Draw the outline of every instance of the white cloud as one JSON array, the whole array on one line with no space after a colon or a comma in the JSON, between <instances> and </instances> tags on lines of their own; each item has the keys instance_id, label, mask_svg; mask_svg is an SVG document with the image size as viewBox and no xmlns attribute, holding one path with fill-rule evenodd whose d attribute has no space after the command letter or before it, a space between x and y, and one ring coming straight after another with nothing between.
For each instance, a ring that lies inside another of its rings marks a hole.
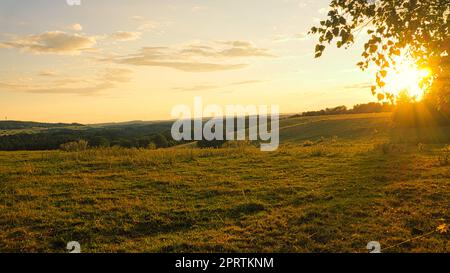
<instances>
[{"instance_id":1,"label":"white cloud","mask_svg":"<svg viewBox=\"0 0 450 273\"><path fill-rule=\"evenodd\" d=\"M180 87L176 87L172 88L173 90L180 91L201 91L217 89L228 87L239 86L255 84L262 83L266 81L258 80L247 80L245 81L233 82L228 84L222 85L204 84L191 86L185 87L187 86Z\"/></svg>"},{"instance_id":2,"label":"white cloud","mask_svg":"<svg viewBox=\"0 0 450 273\"><path fill-rule=\"evenodd\" d=\"M132 71L127 69L109 68L98 76L90 77L74 77L60 76L55 72L50 73L52 77L43 81L30 79L25 80L21 79L5 82L0 81L0 91L9 91L42 94L71 94L84 95L86 96L99 94L103 91L116 87L120 83L125 83L131 81L131 77ZM45 76L50 76L46 71L43 71Z\"/></svg>"},{"instance_id":3,"label":"white cloud","mask_svg":"<svg viewBox=\"0 0 450 273\"><path fill-rule=\"evenodd\" d=\"M206 6L195 6L191 8L191 11L194 12L199 12L204 11L208 9Z\"/></svg>"},{"instance_id":4,"label":"white cloud","mask_svg":"<svg viewBox=\"0 0 450 273\"><path fill-rule=\"evenodd\" d=\"M136 21L140 25L136 28L140 31L148 31L153 30L157 28L159 24L157 22L150 20L147 19L141 16L134 16L133 15L132 20Z\"/></svg>"},{"instance_id":5,"label":"white cloud","mask_svg":"<svg viewBox=\"0 0 450 273\"><path fill-rule=\"evenodd\" d=\"M69 26L68 27L69 30L75 31L79 32L83 30L83 28L80 24L76 23L74 24L73 24Z\"/></svg>"},{"instance_id":6,"label":"white cloud","mask_svg":"<svg viewBox=\"0 0 450 273\"><path fill-rule=\"evenodd\" d=\"M47 53L62 54L77 55L85 51L91 50L97 42L95 37L90 37L85 35L68 33L60 31L48 31L41 34L17 37L9 41L4 42L0 42L0 47L7 48L14 48L37 54Z\"/></svg>"},{"instance_id":7,"label":"white cloud","mask_svg":"<svg viewBox=\"0 0 450 273\"><path fill-rule=\"evenodd\" d=\"M307 33L297 33L299 34L289 35L279 35L274 38L274 41L276 42L283 43L281 42L299 41L303 41L307 40L309 36L308 35Z\"/></svg>"},{"instance_id":8,"label":"white cloud","mask_svg":"<svg viewBox=\"0 0 450 273\"><path fill-rule=\"evenodd\" d=\"M141 38L141 33L139 32L118 31L117 31L109 36L109 38L110 38L117 41L130 41L137 40Z\"/></svg>"},{"instance_id":9,"label":"white cloud","mask_svg":"<svg viewBox=\"0 0 450 273\"><path fill-rule=\"evenodd\" d=\"M266 49L254 47L251 43L243 41L227 41L225 42L219 42L211 44L192 44L179 47L145 47L135 54L120 56L105 60L125 64L144 66L167 67L188 72L205 72L240 69L246 67L247 64L231 62L235 59L255 57L276 57Z\"/></svg>"},{"instance_id":10,"label":"white cloud","mask_svg":"<svg viewBox=\"0 0 450 273\"><path fill-rule=\"evenodd\" d=\"M38 76L47 77L53 77L58 76L58 73L56 71L49 69L45 69L47 70L41 70L38 74Z\"/></svg>"}]
</instances>

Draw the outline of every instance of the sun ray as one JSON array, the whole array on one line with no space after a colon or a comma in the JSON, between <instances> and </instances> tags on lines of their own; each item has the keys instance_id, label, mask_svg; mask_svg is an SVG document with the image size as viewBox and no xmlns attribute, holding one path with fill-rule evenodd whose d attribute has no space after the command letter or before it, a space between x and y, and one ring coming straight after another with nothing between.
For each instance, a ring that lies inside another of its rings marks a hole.
<instances>
[{"instance_id":1,"label":"sun ray","mask_svg":"<svg viewBox=\"0 0 450 273\"><path fill-rule=\"evenodd\" d=\"M426 92L426 85L420 84L430 78L432 74L431 69L426 67L422 68L417 65L411 57L407 57L404 55L395 60L395 66L387 71L387 75L385 79L385 90L397 96L402 92L406 92L410 97L416 100L421 100Z\"/></svg>"}]
</instances>

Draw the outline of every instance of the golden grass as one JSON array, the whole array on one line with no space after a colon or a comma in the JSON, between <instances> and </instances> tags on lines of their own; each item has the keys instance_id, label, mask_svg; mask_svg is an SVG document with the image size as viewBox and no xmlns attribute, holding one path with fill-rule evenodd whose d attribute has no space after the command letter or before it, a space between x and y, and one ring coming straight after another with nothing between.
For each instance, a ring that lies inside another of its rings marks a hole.
<instances>
[{"instance_id":1,"label":"golden grass","mask_svg":"<svg viewBox=\"0 0 450 273\"><path fill-rule=\"evenodd\" d=\"M252 146L221 149L185 149L145 150L116 148L87 150L83 152L0 152L1 167L0 220L2 228L0 235L0 252L64 252L66 243L73 240L81 242L83 252L216 252L364 252L368 241L379 241L386 247L433 230L448 219L450 193L448 168L440 166L438 158L442 150L434 146L421 152L413 145L404 151L386 154L376 149L373 143L326 140L308 147L292 144L283 145L277 152L265 153ZM448 252L450 248L448 234L434 234L389 250L393 252Z\"/></svg>"}]
</instances>

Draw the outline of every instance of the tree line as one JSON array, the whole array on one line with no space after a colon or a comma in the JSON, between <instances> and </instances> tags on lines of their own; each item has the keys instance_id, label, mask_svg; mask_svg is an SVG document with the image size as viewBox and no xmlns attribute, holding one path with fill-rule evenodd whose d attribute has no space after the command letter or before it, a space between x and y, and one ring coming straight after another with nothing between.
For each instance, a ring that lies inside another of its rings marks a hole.
<instances>
[{"instance_id":1,"label":"tree line","mask_svg":"<svg viewBox=\"0 0 450 273\"><path fill-rule=\"evenodd\" d=\"M0 150L6 151L29 150L55 150L60 148L64 144L72 142L77 142L81 140L87 141L89 147L107 147L118 146L128 148L164 148L181 144L172 139L169 129L159 131L152 128L145 128L149 126L143 126L141 127L133 127L109 129L86 129L82 130L60 129L56 130L54 129L42 132L30 133L23 133L10 135L0 136Z\"/></svg>"},{"instance_id":2,"label":"tree line","mask_svg":"<svg viewBox=\"0 0 450 273\"><path fill-rule=\"evenodd\" d=\"M299 114L292 116L293 118L298 117L316 116L329 115L353 114L372 113L393 112L394 106L389 103L382 103L372 102L370 103L362 104L358 104L349 109L345 106L339 106L331 108L328 108L317 111L309 111Z\"/></svg>"},{"instance_id":3,"label":"tree line","mask_svg":"<svg viewBox=\"0 0 450 273\"><path fill-rule=\"evenodd\" d=\"M72 126L82 127L84 125L77 123L42 123L38 122L16 121L9 121L5 120L7 121L0 121L0 130L17 130L21 129L40 128L56 128Z\"/></svg>"}]
</instances>

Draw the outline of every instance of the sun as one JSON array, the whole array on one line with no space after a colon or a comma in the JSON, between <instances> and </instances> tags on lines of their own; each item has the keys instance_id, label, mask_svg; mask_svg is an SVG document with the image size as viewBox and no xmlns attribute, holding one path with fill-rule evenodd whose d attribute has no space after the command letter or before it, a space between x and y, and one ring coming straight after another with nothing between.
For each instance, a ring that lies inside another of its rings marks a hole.
<instances>
[{"instance_id":1,"label":"sun","mask_svg":"<svg viewBox=\"0 0 450 273\"><path fill-rule=\"evenodd\" d=\"M430 78L432 74L431 69L427 68L419 68L411 58L401 57L396 61L395 67L387 71L388 72L386 78L384 79L385 83L385 90L397 96L402 92L406 92L408 96L416 100L421 100L423 97L426 90L426 86L421 85L422 82Z\"/></svg>"}]
</instances>

